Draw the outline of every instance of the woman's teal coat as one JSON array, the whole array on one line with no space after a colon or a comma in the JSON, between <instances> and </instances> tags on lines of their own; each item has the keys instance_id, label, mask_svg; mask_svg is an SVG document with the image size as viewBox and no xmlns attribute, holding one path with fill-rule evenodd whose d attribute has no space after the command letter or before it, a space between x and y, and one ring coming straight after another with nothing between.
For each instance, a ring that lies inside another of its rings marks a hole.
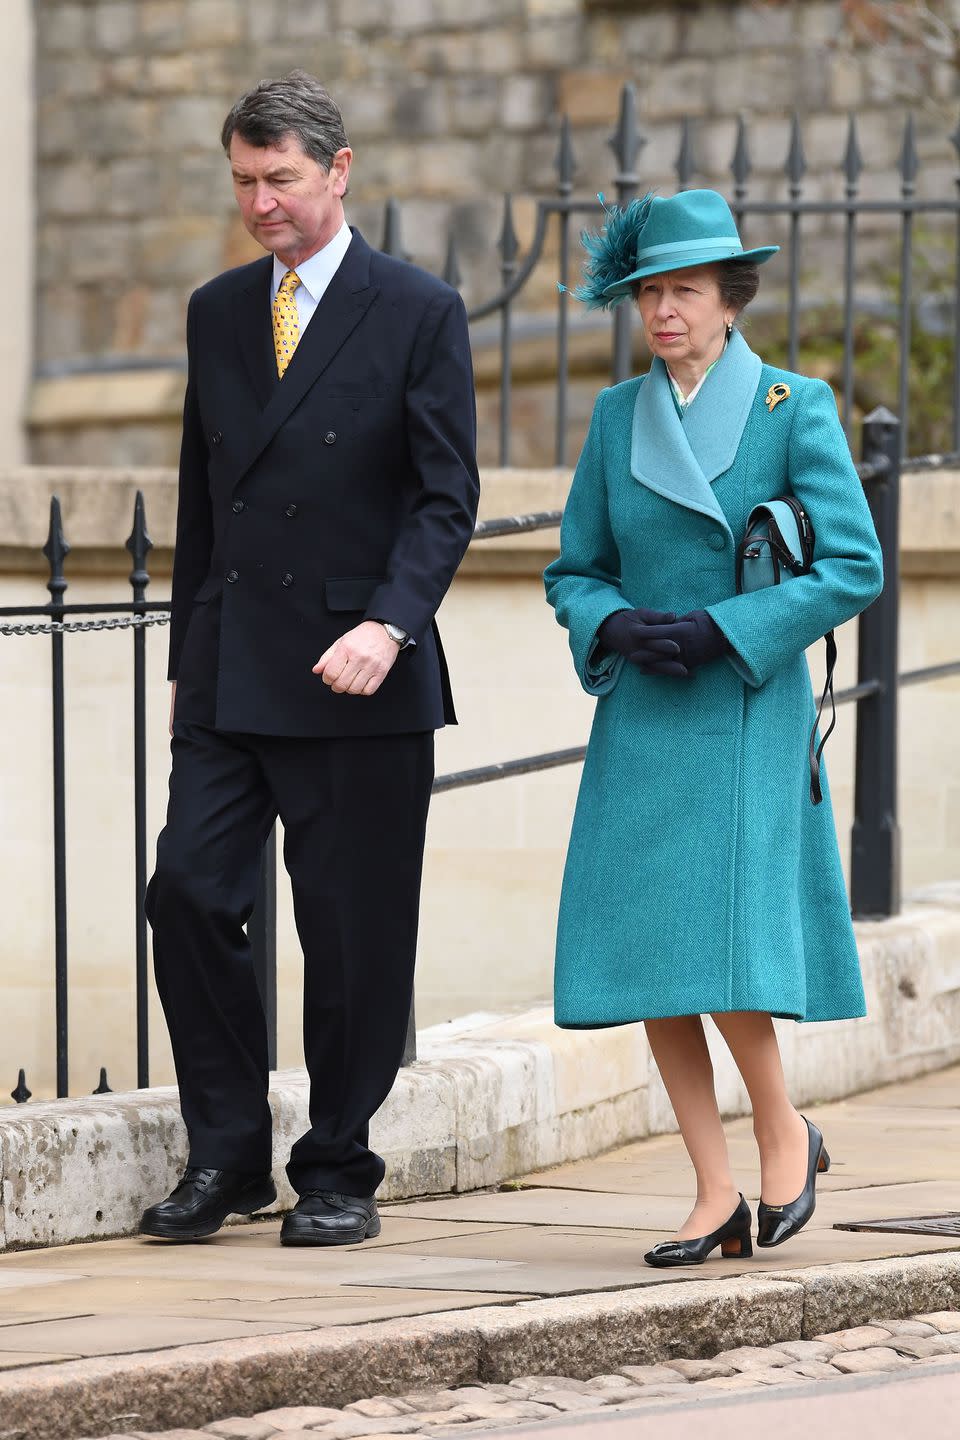
<instances>
[{"instance_id":1,"label":"woman's teal coat","mask_svg":"<svg viewBox=\"0 0 960 1440\"><path fill-rule=\"evenodd\" d=\"M749 1010L811 1021L863 1015L864 997L827 785L822 805L812 806L807 754L815 707L804 651L826 632L865 609L882 588L882 563L873 525L828 384L763 365L737 332L681 421L663 363L656 359L649 374L600 393L564 513L560 556L545 572L548 599L569 637L578 676L597 704L568 853L559 918L555 984L555 1021L564 1027L597 1026L657 1017ZM648 676L619 657L597 652L600 624L617 609L639 606L678 613L705 608L732 643L731 656L704 666L688 679ZM817 533L811 573L750 594L736 594L735 550L753 506L792 491L806 508ZM770 406L774 384L789 387L788 397Z\"/></svg>"}]
</instances>

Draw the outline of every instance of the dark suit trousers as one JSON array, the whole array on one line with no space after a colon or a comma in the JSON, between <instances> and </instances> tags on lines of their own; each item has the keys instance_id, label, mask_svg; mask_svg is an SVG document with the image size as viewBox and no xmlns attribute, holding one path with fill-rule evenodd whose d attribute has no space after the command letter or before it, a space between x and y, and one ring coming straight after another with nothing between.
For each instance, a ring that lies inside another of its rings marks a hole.
<instances>
[{"instance_id":1,"label":"dark suit trousers","mask_svg":"<svg viewBox=\"0 0 960 1440\"><path fill-rule=\"evenodd\" d=\"M316 1188L371 1196L383 1178L384 1163L368 1146L368 1121L389 1093L401 1061L412 994L424 835L433 771L433 732L359 738L303 739L229 733L181 716L179 693L167 824L158 841L157 867L148 895L158 987L171 1037L192 1165L247 1171L270 1170L272 1149L265 1019L243 927L253 908L262 849L276 815L284 822L284 861L292 883L297 927L304 954L304 1051L310 1079L310 1130L294 1145L287 1173L298 1192ZM343 696L344 705L363 705L363 698Z\"/></svg>"}]
</instances>

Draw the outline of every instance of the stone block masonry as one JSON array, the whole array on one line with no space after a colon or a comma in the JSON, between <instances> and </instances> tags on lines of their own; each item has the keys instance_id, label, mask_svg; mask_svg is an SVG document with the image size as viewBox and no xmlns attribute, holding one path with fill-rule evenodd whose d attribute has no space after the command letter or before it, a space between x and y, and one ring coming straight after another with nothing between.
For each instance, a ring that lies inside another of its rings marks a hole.
<instances>
[{"instance_id":1,"label":"stone block masonry","mask_svg":"<svg viewBox=\"0 0 960 1440\"><path fill-rule=\"evenodd\" d=\"M393 1090L372 1123L372 1142L388 1162L384 1200L482 1190L537 1169L597 1154L629 1141L676 1128L640 1025L597 1031L559 1031L548 1008L506 1018L471 1017L421 1033L418 1064L401 1071ZM0 1110L0 1251L134 1233L143 1208L173 1187L185 1161L186 1144L174 1089L157 1089ZM858 926L870 1019L836 1024L780 1027L790 1093L800 1105L836 1099L947 1065L960 1057L955 1001L960 973L960 894L957 887L942 886L896 920ZM274 1117L276 1210L288 1209L294 1199L283 1170L292 1142L308 1125L306 1072L291 1070L276 1073L270 1097ZM713 1046L720 1109L727 1116L747 1113L746 1097L726 1049ZM824 1329L841 1303L825 1283L819 1295Z\"/></svg>"},{"instance_id":2,"label":"stone block masonry","mask_svg":"<svg viewBox=\"0 0 960 1440\"><path fill-rule=\"evenodd\" d=\"M578 0L332 0L36 0L37 363L41 374L61 365L179 360L188 293L216 272L255 257L260 251L237 225L218 130L231 101L259 78L303 66L325 77L341 104L356 151L349 213L378 244L384 200L431 201L430 224L407 241L415 259L439 270L450 223L455 225L467 303L477 303L500 288L495 247L502 194L552 193L558 116L569 112L579 164L578 194L611 188L615 166L607 146L623 81L637 84L642 126L651 139L640 159L641 181L668 192L682 114L696 118L697 181L727 186L734 125L741 111L751 120L751 152L757 191L776 190L786 157L786 116L795 108L812 127L808 182L812 191L843 195L840 168L848 107L868 104L873 118L863 145L872 186L895 195L903 78L924 95L951 95L956 76L947 63L904 52L878 56L838 29L840 6L818 0L765 6L742 0L697 5L609 6ZM94 422L67 432L48 419L32 426L34 458L109 464L138 455L171 462L177 441L162 414L136 422L150 439ZM952 167L948 123L931 110L918 113L919 141ZM520 453L552 428L540 405L530 404L515 426ZM534 309L553 304L553 257L547 280L526 295ZM64 320L50 289L71 297Z\"/></svg>"}]
</instances>

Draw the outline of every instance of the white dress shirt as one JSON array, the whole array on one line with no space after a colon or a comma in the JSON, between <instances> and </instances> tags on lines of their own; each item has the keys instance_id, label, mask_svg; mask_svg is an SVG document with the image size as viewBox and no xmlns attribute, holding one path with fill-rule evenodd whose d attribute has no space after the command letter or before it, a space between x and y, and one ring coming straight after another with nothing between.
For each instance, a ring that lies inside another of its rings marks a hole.
<instances>
[{"instance_id":1,"label":"white dress shirt","mask_svg":"<svg viewBox=\"0 0 960 1440\"><path fill-rule=\"evenodd\" d=\"M352 239L352 232L345 220L339 231L324 247L295 267L295 272L301 282L294 293L298 314L300 335L302 336L314 313L319 302L340 266ZM282 279L288 272L288 267L275 254L271 290L271 304L275 298Z\"/></svg>"}]
</instances>

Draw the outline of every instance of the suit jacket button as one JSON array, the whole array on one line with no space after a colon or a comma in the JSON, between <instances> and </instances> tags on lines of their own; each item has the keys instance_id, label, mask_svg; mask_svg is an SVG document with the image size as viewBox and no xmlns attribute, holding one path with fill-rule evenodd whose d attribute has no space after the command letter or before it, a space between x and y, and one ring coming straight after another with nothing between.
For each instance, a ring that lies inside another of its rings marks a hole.
<instances>
[{"instance_id":1,"label":"suit jacket button","mask_svg":"<svg viewBox=\"0 0 960 1440\"><path fill-rule=\"evenodd\" d=\"M214 446L219 446L221 443L223 438L221 432L218 430L212 433L211 439Z\"/></svg>"},{"instance_id":2,"label":"suit jacket button","mask_svg":"<svg viewBox=\"0 0 960 1440\"><path fill-rule=\"evenodd\" d=\"M298 508L296 504L292 503L285 508L285 515L290 518L294 518L297 514Z\"/></svg>"},{"instance_id":3,"label":"suit jacket button","mask_svg":"<svg viewBox=\"0 0 960 1440\"><path fill-rule=\"evenodd\" d=\"M713 550L718 551L724 548L724 536L719 532L712 532L708 538L708 544Z\"/></svg>"},{"instance_id":4,"label":"suit jacket button","mask_svg":"<svg viewBox=\"0 0 960 1440\"><path fill-rule=\"evenodd\" d=\"M228 583L233 584L237 582L239 578L239 573L235 568L227 572L225 579Z\"/></svg>"},{"instance_id":5,"label":"suit jacket button","mask_svg":"<svg viewBox=\"0 0 960 1440\"><path fill-rule=\"evenodd\" d=\"M324 437L324 443L331 445L335 443L337 438L336 432L328 431Z\"/></svg>"},{"instance_id":6,"label":"suit jacket button","mask_svg":"<svg viewBox=\"0 0 960 1440\"><path fill-rule=\"evenodd\" d=\"M289 587L294 582L294 576L288 572L281 577L281 582L284 587Z\"/></svg>"},{"instance_id":7,"label":"suit jacket button","mask_svg":"<svg viewBox=\"0 0 960 1440\"><path fill-rule=\"evenodd\" d=\"M245 510L245 505L243 501L238 499L233 502L232 509L234 514L239 514Z\"/></svg>"}]
</instances>

